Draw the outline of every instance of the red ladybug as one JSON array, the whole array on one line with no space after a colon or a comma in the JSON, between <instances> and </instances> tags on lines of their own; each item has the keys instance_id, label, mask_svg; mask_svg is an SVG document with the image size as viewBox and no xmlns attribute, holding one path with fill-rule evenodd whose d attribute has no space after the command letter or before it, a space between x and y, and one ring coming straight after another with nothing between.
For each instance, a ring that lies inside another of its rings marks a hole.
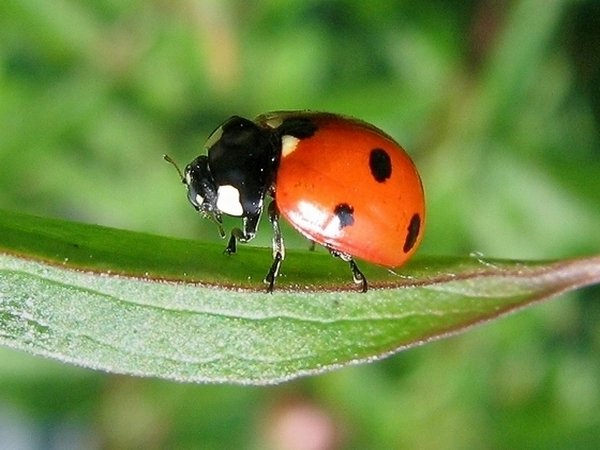
<instances>
[{"instance_id":1,"label":"red ladybug","mask_svg":"<svg viewBox=\"0 0 600 450\"><path fill-rule=\"evenodd\" d=\"M225 214L242 218L242 228L233 229L225 251L230 254L236 252L236 241L247 242L254 238L267 195L273 199L268 206L268 214L273 230L273 263L264 280L271 292L285 254L279 223L280 213L296 229L308 238L326 247L332 255L349 263L355 283L359 284L363 292L367 290L367 281L354 261L354 257L390 268L403 264L415 251L422 238L425 213L423 188L419 175L411 159L399 144L378 128L356 119L328 113L296 111L266 113L253 121L236 116L230 118L217 128L206 141L207 155L200 155L185 168L182 179L187 188L189 201L197 210L217 223L222 237L221 216Z\"/></svg>"}]
</instances>

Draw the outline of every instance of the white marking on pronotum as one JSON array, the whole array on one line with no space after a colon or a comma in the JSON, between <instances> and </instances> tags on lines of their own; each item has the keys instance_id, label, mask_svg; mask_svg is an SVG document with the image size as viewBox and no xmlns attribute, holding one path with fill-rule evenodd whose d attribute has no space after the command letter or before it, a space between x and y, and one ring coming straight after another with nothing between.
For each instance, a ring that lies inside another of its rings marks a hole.
<instances>
[{"instance_id":1,"label":"white marking on pronotum","mask_svg":"<svg viewBox=\"0 0 600 450\"><path fill-rule=\"evenodd\" d=\"M196 194L195 200L198 206L202 205L204 201L203 197L199 194Z\"/></svg>"},{"instance_id":2,"label":"white marking on pronotum","mask_svg":"<svg viewBox=\"0 0 600 450\"><path fill-rule=\"evenodd\" d=\"M234 216L243 216L243 208L240 199L240 193L233 185L223 185L218 187L216 207L222 212Z\"/></svg>"},{"instance_id":3,"label":"white marking on pronotum","mask_svg":"<svg viewBox=\"0 0 600 450\"><path fill-rule=\"evenodd\" d=\"M282 147L281 149L282 153L282 157L285 157L292 153L297 147L299 140L299 139L293 136L289 135L283 135L281 139L282 139Z\"/></svg>"}]
</instances>

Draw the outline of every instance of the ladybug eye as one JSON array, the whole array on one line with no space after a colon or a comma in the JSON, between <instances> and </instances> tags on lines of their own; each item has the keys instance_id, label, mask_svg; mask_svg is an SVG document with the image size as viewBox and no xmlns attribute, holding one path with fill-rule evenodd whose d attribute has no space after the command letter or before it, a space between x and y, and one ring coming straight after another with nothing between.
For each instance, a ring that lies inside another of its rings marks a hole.
<instances>
[{"instance_id":1,"label":"ladybug eye","mask_svg":"<svg viewBox=\"0 0 600 450\"><path fill-rule=\"evenodd\" d=\"M190 202L196 209L200 209L203 203L204 203L204 199L201 195L196 193L192 190L188 190L188 198Z\"/></svg>"}]
</instances>

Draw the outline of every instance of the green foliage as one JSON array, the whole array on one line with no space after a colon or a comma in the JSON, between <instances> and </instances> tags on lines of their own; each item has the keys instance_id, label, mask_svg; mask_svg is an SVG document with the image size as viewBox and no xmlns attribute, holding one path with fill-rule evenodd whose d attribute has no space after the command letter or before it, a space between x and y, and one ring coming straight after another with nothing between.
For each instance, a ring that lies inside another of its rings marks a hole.
<instances>
[{"instance_id":1,"label":"green foliage","mask_svg":"<svg viewBox=\"0 0 600 450\"><path fill-rule=\"evenodd\" d=\"M166 2L140 1L6 0L0 3L0 207L7 209L186 238L217 238L213 225L201 221L189 206L173 170L160 159L166 152L183 164L199 153L206 135L231 113L252 116L269 110L310 108L345 113L372 122L391 134L413 155L422 173L428 198L429 220L422 254L466 255L476 251L488 257L516 259L556 259L600 252L600 181L599 8L595 0L568 1L516 0L512 2L406 2L187 0ZM0 357L0 411L16 409L62 432L74 421L100 435L106 447L264 448L274 443L271 431L298 396L335 418L342 448L597 448L600 365L598 289L588 289L576 295L535 308L456 338L410 351L374 365L346 369L305 381L293 382L283 389L184 386L95 374L6 351ZM268 251L242 249L236 264L254 267L255 258L268 260ZM284 235L291 247L305 248L306 243L288 228ZM286 262L286 271L310 270L300 253L298 267L291 256ZM342 272L346 268L318 255L315 262ZM262 232L256 245L269 246L268 232Z\"/></svg>"},{"instance_id":2,"label":"green foliage","mask_svg":"<svg viewBox=\"0 0 600 450\"><path fill-rule=\"evenodd\" d=\"M274 295L250 292L241 288L255 287L247 280L260 280L262 267L268 267L264 253L249 249L245 258L255 262L253 268L236 267L219 247L98 227L3 213L0 217L0 233L6 238L0 250L19 253L21 257L0 254L0 343L84 366L112 372L166 378L181 381L269 384L375 359L464 329L533 302L589 284L600 283L600 257L553 264L514 263L477 259L442 258L415 262L400 275L382 270L366 271L373 287L366 293L346 290L338 274L326 269L327 255L315 255L308 251L291 255L305 267L319 267L312 275L297 267L290 267Z\"/></svg>"}]
</instances>

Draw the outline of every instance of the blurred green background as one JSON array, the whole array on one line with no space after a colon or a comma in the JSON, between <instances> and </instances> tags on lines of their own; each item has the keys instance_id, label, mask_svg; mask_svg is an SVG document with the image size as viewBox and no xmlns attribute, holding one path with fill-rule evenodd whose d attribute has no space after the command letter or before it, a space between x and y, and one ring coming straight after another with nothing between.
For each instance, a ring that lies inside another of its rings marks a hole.
<instances>
[{"instance_id":1,"label":"blurred green background","mask_svg":"<svg viewBox=\"0 0 600 450\"><path fill-rule=\"evenodd\" d=\"M600 3L595 0L436 1L192 0L3 0L0 4L0 208L181 237L218 239L213 225L200 220L189 205L174 170L160 158L166 152L183 165L198 154L208 133L231 114L253 117L269 110L305 108L343 113L374 123L402 143L421 169L429 203L428 229L421 253L463 255L472 253L514 259L560 258L600 252ZM188 385L95 373L7 350L0 350L0 447L16 449L132 448L367 449L402 448L436 449L531 448L595 449L600 447L600 288L590 288L444 341L401 353L384 361L273 387L248 387ZM288 227L283 231L290 246L307 245ZM256 245L269 245L270 233L264 228Z\"/></svg>"}]
</instances>

